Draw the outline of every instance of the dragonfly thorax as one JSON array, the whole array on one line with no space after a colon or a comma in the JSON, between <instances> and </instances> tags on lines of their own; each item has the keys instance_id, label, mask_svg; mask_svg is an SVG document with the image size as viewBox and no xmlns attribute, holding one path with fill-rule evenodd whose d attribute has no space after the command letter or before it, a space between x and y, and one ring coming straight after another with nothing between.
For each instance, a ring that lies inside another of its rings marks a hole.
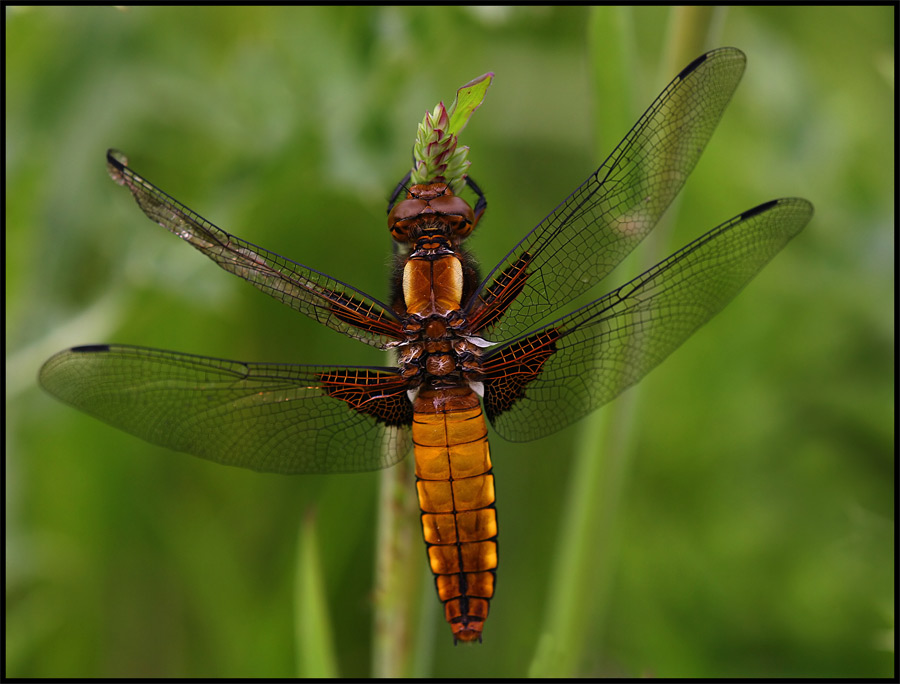
<instances>
[{"instance_id":1,"label":"dragonfly thorax","mask_svg":"<svg viewBox=\"0 0 900 684\"><path fill-rule=\"evenodd\" d=\"M481 370L482 347L462 332L466 327L465 316L458 310L446 315L435 315L423 317L414 314L408 317L403 327L410 340L399 348L398 364L403 377L410 380L417 379L421 382L437 378L456 378L456 384L463 384L471 380L480 380Z\"/></svg>"}]
</instances>

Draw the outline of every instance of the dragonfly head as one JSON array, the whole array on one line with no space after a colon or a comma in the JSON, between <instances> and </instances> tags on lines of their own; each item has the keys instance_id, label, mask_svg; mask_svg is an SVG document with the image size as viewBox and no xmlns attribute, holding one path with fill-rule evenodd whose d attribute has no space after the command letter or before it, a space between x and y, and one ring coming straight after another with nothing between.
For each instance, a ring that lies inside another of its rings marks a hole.
<instances>
[{"instance_id":1,"label":"dragonfly head","mask_svg":"<svg viewBox=\"0 0 900 684\"><path fill-rule=\"evenodd\" d=\"M399 242L412 245L424 237L444 236L457 243L469 235L474 227L475 219L474 211L466 201L452 192L446 183L434 183L411 186L406 199L395 204L388 215L388 224L394 239Z\"/></svg>"}]
</instances>

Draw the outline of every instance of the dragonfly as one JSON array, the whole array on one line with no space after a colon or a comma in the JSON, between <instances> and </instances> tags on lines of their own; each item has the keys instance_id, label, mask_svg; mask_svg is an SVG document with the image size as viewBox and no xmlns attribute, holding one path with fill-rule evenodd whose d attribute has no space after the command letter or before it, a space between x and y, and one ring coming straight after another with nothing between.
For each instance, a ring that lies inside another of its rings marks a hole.
<instances>
[{"instance_id":1,"label":"dragonfly","mask_svg":"<svg viewBox=\"0 0 900 684\"><path fill-rule=\"evenodd\" d=\"M729 219L630 281L569 313L559 312L609 274L655 226L691 173L745 70L746 56L736 48L719 48L697 57L663 90L600 167L528 233L483 278L463 244L486 211L485 193L468 177L465 182L477 199L474 206L442 182L409 185L408 174L388 204L388 227L398 249L391 292L386 302L332 277L225 232L139 175L120 152L107 152L107 169L113 180L128 189L145 215L239 278L338 333L397 355L394 367L241 362L122 344L98 344L69 348L51 357L40 370L40 384L63 402L149 442L223 464L272 473L350 473L388 468L414 450L416 483L427 560L455 643L480 641L495 590L498 562L496 498L486 423L509 441L535 440L554 433L614 399L648 373L727 304L812 219L813 205L800 197L770 200Z\"/></svg>"}]
</instances>

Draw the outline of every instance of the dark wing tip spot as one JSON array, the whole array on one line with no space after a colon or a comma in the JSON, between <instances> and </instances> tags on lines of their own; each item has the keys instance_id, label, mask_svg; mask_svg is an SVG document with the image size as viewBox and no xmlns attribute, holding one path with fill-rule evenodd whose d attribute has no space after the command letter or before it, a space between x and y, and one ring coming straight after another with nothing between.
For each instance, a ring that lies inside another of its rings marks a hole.
<instances>
[{"instance_id":1,"label":"dark wing tip spot","mask_svg":"<svg viewBox=\"0 0 900 684\"><path fill-rule=\"evenodd\" d=\"M114 148L109 148L106 153L107 162L118 167L122 167L128 164L127 157L122 152Z\"/></svg>"},{"instance_id":2,"label":"dark wing tip spot","mask_svg":"<svg viewBox=\"0 0 900 684\"><path fill-rule=\"evenodd\" d=\"M678 76L678 79L684 79L691 73L695 70L704 62L709 58L710 53L705 53L696 58L681 71Z\"/></svg>"},{"instance_id":3,"label":"dark wing tip spot","mask_svg":"<svg viewBox=\"0 0 900 684\"><path fill-rule=\"evenodd\" d=\"M128 160L124 154L116 149L110 148L106 152L107 170L110 176L117 184L124 185L125 182L124 173L127 167Z\"/></svg>"},{"instance_id":4,"label":"dark wing tip spot","mask_svg":"<svg viewBox=\"0 0 900 684\"><path fill-rule=\"evenodd\" d=\"M769 210L778 204L779 204L779 200L770 200L746 211L741 214L740 219L745 220Z\"/></svg>"},{"instance_id":5,"label":"dark wing tip spot","mask_svg":"<svg viewBox=\"0 0 900 684\"><path fill-rule=\"evenodd\" d=\"M106 352L110 351L110 346L105 344L99 344L97 345L85 345L81 346L73 347L70 351L78 353L99 353Z\"/></svg>"},{"instance_id":6,"label":"dark wing tip spot","mask_svg":"<svg viewBox=\"0 0 900 684\"><path fill-rule=\"evenodd\" d=\"M691 73L699 68L703 63L721 53L726 52L733 53L733 57L740 57L745 59L744 53L738 49L733 47L722 47L706 52L695 59L683 69L678 75L677 80L682 80L688 77Z\"/></svg>"}]
</instances>

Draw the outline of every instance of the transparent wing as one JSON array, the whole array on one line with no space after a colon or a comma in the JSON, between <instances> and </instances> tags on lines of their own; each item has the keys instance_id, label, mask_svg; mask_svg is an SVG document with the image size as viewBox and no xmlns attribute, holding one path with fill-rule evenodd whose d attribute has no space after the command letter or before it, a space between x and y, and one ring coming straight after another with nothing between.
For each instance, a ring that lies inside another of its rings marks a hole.
<instances>
[{"instance_id":1,"label":"transparent wing","mask_svg":"<svg viewBox=\"0 0 900 684\"><path fill-rule=\"evenodd\" d=\"M485 412L500 435L512 441L527 441L551 434L615 398L627 388L636 383L730 302L741 290L811 219L814 207L804 199L791 198L771 201L748 211L714 229L622 287L535 332L492 351L484 360Z\"/></svg>"},{"instance_id":2,"label":"transparent wing","mask_svg":"<svg viewBox=\"0 0 900 684\"><path fill-rule=\"evenodd\" d=\"M402 459L409 449L412 408L406 392L407 386L393 369L382 369L238 362L146 348L117 345L98 345L72 348L56 354L43 365L39 376L42 387L66 403L146 441L216 462L265 472L288 473L343 473L373 470L390 466Z\"/></svg>"},{"instance_id":3,"label":"transparent wing","mask_svg":"<svg viewBox=\"0 0 900 684\"><path fill-rule=\"evenodd\" d=\"M566 303L593 286L613 270L652 229L691 173L744 72L745 55L735 48L723 48L706 53L692 62L665 88L603 164L555 210L521 240L483 281L466 307L470 322L488 339L499 343L526 333Z\"/></svg>"},{"instance_id":4,"label":"transparent wing","mask_svg":"<svg viewBox=\"0 0 900 684\"><path fill-rule=\"evenodd\" d=\"M397 316L390 308L372 297L338 280L229 234L215 226L144 179L127 166L127 159L114 149L107 152L107 168L114 181L129 188L140 207L149 218L187 242L210 258L225 270L238 276L286 305L343 334L383 349L391 342L402 338Z\"/></svg>"}]
</instances>

